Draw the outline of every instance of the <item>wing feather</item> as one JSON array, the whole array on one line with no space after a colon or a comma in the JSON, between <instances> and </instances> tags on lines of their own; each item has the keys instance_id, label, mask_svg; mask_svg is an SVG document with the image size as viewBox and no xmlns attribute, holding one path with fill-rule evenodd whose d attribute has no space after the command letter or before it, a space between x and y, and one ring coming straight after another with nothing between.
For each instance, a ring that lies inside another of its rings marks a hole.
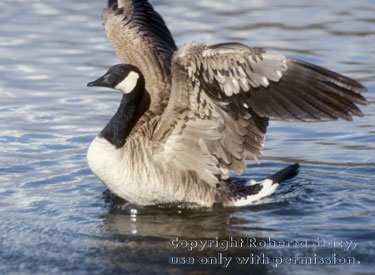
<instances>
[{"instance_id":1,"label":"wing feather","mask_svg":"<svg viewBox=\"0 0 375 275\"><path fill-rule=\"evenodd\" d=\"M161 16L152 7L147 0L109 0L107 4L107 8L103 10L103 19L106 33L113 46L116 53L121 63L132 64L139 68L142 72L146 81L146 88L149 92L151 96L151 104L150 109L158 114L158 108L163 109L161 102L165 102L168 98L170 90L170 76L171 60L173 53L177 48L170 32Z\"/></svg>"},{"instance_id":2,"label":"wing feather","mask_svg":"<svg viewBox=\"0 0 375 275\"><path fill-rule=\"evenodd\" d=\"M162 160L172 160L185 170L193 171L209 185L214 186L224 179L228 178L230 172L241 173L245 170L244 154L248 152L256 160L262 153L269 118L306 121L330 120L340 118L350 120L352 115L363 115L355 104L367 104L366 99L359 94L366 90L362 85L350 79L313 65L279 55L268 53L261 49L248 47L237 43L227 43L210 46L200 45L188 45L177 51L172 60L172 88L168 106L158 122L152 139L156 145L155 158Z\"/></svg>"},{"instance_id":3,"label":"wing feather","mask_svg":"<svg viewBox=\"0 0 375 275\"><path fill-rule=\"evenodd\" d=\"M251 48L239 43L227 43L210 46L200 45L188 45L178 51L177 57L182 65L189 71L191 60L200 60L198 68L188 75L193 79L197 79L207 92L213 97L233 102L241 98L241 103L256 111L260 117L271 117L284 120L298 120L307 121L326 120L342 118L350 121L352 115L362 116L361 112L355 104L368 104L365 98L360 94L367 89L355 81L320 67L301 61L270 53L258 48ZM233 97L241 94L242 97Z\"/></svg>"}]
</instances>

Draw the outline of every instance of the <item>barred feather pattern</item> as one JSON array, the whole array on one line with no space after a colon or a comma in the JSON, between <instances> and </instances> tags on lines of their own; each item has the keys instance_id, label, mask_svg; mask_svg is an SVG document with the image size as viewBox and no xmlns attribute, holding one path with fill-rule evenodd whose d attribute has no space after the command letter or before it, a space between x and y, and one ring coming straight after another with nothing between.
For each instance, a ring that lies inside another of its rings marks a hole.
<instances>
[{"instance_id":1,"label":"barred feather pattern","mask_svg":"<svg viewBox=\"0 0 375 275\"><path fill-rule=\"evenodd\" d=\"M248 47L238 43L227 43L210 46L202 45L188 45L178 50L174 55L172 61L172 90L168 105L157 124L152 138L155 145L154 158L158 161L170 161L176 169L186 170L194 172L198 181L207 184L216 190L216 199L220 198L230 204L230 198L234 199L244 197L244 192L233 196L229 177L230 171L240 174L245 170L244 153L249 153L256 160L262 153L269 117L286 120L315 121L340 118L351 119L352 115L362 115L355 103L367 104L366 100L359 94L366 90L362 85L350 79L316 66L280 55L269 53L262 49Z\"/></svg>"}]
</instances>

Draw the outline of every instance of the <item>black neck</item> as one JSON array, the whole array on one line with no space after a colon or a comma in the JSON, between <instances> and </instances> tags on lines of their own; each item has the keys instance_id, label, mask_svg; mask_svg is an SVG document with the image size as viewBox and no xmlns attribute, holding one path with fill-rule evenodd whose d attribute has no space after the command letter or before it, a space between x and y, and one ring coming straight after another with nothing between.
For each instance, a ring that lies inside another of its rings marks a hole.
<instances>
[{"instance_id":1,"label":"black neck","mask_svg":"<svg viewBox=\"0 0 375 275\"><path fill-rule=\"evenodd\" d=\"M100 136L103 137L112 144L118 148L122 147L125 143L128 136L135 125L137 121L143 114L146 108L144 102L147 104L149 96L147 92L141 92L133 91L132 93L123 95L120 105L117 111L105 128L101 131Z\"/></svg>"}]
</instances>

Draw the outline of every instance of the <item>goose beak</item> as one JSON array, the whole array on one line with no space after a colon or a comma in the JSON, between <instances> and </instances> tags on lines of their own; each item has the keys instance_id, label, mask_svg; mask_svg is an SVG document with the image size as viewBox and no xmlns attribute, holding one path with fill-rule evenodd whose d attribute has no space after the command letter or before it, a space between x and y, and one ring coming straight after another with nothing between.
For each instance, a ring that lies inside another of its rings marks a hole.
<instances>
[{"instance_id":1,"label":"goose beak","mask_svg":"<svg viewBox=\"0 0 375 275\"><path fill-rule=\"evenodd\" d=\"M99 86L102 87L107 87L111 88L112 86L109 80L109 78L110 74L106 74L96 80L87 84L87 87Z\"/></svg>"}]
</instances>

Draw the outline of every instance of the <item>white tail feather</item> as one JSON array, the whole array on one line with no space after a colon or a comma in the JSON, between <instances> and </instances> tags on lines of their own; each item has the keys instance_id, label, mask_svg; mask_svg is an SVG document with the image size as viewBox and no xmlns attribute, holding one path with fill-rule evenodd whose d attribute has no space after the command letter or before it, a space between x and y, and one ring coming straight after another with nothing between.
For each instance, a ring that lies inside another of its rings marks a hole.
<instances>
[{"instance_id":1,"label":"white tail feather","mask_svg":"<svg viewBox=\"0 0 375 275\"><path fill-rule=\"evenodd\" d=\"M243 206L248 205L254 202L270 195L274 193L276 189L279 185L278 183L273 183L273 181L269 179L265 179L265 180L258 182L253 181L253 180L249 182L251 186L252 185L259 184L263 187L262 188L257 194L249 195L243 198L233 201L233 206Z\"/></svg>"}]
</instances>

